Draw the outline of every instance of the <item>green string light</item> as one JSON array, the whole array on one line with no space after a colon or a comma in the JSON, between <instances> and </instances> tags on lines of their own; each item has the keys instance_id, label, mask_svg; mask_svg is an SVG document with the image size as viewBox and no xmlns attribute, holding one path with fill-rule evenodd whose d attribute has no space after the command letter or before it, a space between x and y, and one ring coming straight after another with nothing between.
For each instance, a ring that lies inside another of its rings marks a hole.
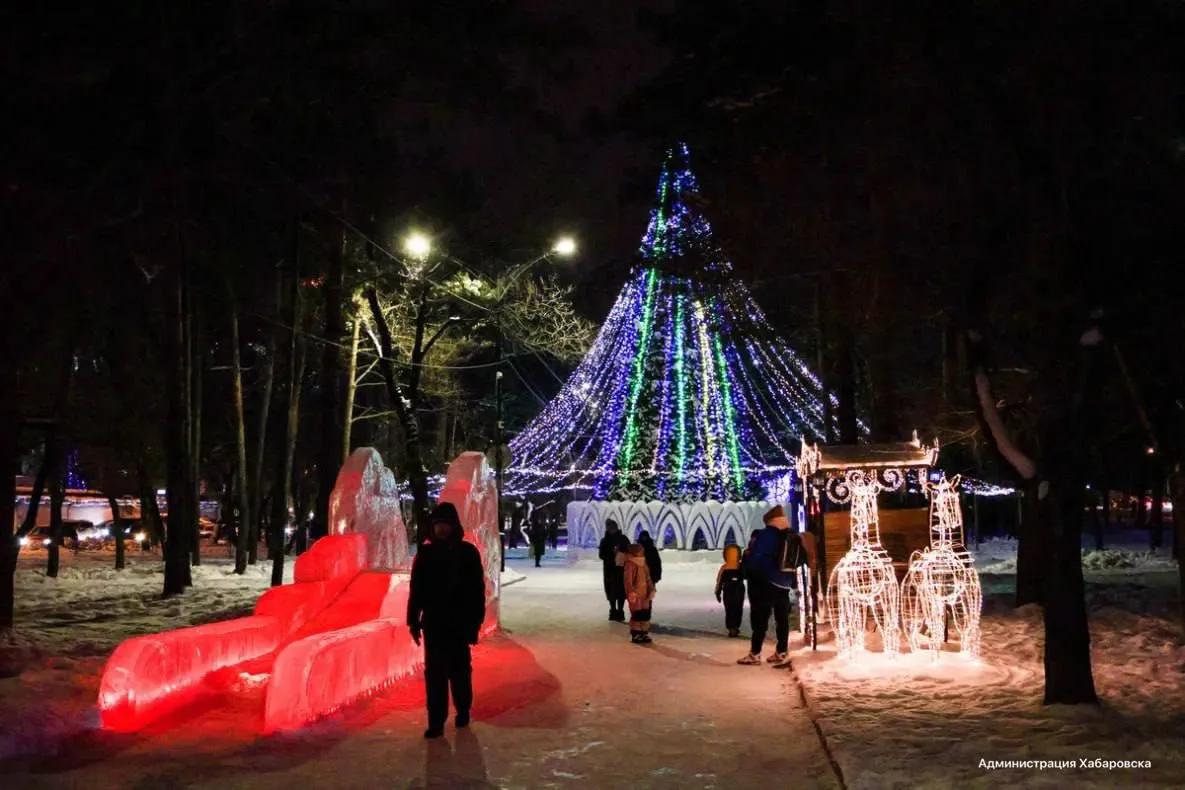
<instances>
[{"instance_id":1,"label":"green string light","mask_svg":"<svg viewBox=\"0 0 1185 790\"><path fill-rule=\"evenodd\" d=\"M732 400L730 380L721 342L720 337L716 334L714 341L719 378L723 392L723 400L725 415L725 427L734 481L738 494L744 489L744 476L741 470L741 465L739 455L739 446L736 428L736 414L734 405Z\"/></svg>"},{"instance_id":2,"label":"green string light","mask_svg":"<svg viewBox=\"0 0 1185 790\"><path fill-rule=\"evenodd\" d=\"M674 362L677 384L677 409L678 413L677 452L676 474L681 486L684 480L687 457L686 396L686 379L684 367L684 329L683 322L684 298L681 293L677 298L676 305L675 330L675 357Z\"/></svg>"},{"instance_id":3,"label":"green string light","mask_svg":"<svg viewBox=\"0 0 1185 790\"><path fill-rule=\"evenodd\" d=\"M654 314L654 307L657 277L657 269L649 269L640 337L631 372L630 394L627 412L625 437L618 469L628 470L633 459L637 434L636 412L644 378L644 372Z\"/></svg>"}]
</instances>

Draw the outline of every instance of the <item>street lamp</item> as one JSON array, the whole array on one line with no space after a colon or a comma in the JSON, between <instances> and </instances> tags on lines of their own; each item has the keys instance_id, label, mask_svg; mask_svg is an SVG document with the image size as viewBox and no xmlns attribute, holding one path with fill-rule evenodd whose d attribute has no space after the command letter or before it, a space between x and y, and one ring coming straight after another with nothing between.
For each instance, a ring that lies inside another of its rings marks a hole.
<instances>
[{"instance_id":1,"label":"street lamp","mask_svg":"<svg viewBox=\"0 0 1185 790\"><path fill-rule=\"evenodd\" d=\"M432 246L430 238L421 232L413 231L403 240L403 247L404 251L410 258L421 261L427 257L431 251Z\"/></svg>"},{"instance_id":2,"label":"street lamp","mask_svg":"<svg viewBox=\"0 0 1185 790\"><path fill-rule=\"evenodd\" d=\"M569 236L563 236L556 241L552 249L553 253L560 256L567 257L571 256L576 252L577 246L575 240Z\"/></svg>"}]
</instances>

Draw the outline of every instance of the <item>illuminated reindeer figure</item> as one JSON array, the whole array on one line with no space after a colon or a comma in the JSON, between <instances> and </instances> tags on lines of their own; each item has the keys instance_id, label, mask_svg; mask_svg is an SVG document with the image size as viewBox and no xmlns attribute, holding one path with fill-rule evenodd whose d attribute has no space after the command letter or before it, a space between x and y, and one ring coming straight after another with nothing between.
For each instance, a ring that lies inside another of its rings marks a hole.
<instances>
[{"instance_id":1,"label":"illuminated reindeer figure","mask_svg":"<svg viewBox=\"0 0 1185 790\"><path fill-rule=\"evenodd\" d=\"M926 485L931 500L930 515L931 546L923 551L915 551L911 557L910 566L902 585L903 624L911 649L915 651L928 650L936 661L942 644L945 640L948 611L955 631L959 634L962 655L973 658L977 657L980 649L980 619L982 604L982 592L973 561L963 545L963 526L958 493L959 476L949 481L944 477L939 483Z\"/></svg>"},{"instance_id":2,"label":"illuminated reindeer figure","mask_svg":"<svg viewBox=\"0 0 1185 790\"><path fill-rule=\"evenodd\" d=\"M851 493L850 527L851 548L832 570L827 593L828 612L836 635L838 651L842 657L851 658L864 650L869 616L881 631L885 655L895 656L899 648L899 624L900 594L892 561L879 542L877 496L882 487L874 478L859 472L848 472L846 483Z\"/></svg>"}]
</instances>

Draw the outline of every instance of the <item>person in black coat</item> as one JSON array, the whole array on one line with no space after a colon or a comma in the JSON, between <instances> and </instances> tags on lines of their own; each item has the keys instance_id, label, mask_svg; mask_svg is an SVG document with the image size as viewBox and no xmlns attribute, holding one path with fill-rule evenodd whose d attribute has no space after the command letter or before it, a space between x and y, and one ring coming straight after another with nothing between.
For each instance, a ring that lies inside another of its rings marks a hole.
<instances>
[{"instance_id":1,"label":"person in black coat","mask_svg":"<svg viewBox=\"0 0 1185 790\"><path fill-rule=\"evenodd\" d=\"M447 718L449 689L451 685L456 727L466 727L469 722L473 695L470 646L477 643L480 628L485 616L485 578L480 554L476 546L463 540L463 529L455 507L450 503L440 503L431 513L432 537L420 547L413 562L406 620L416 645L424 638L425 678L427 697L428 728L423 735L427 738L440 737Z\"/></svg>"},{"instance_id":2,"label":"person in black coat","mask_svg":"<svg viewBox=\"0 0 1185 790\"><path fill-rule=\"evenodd\" d=\"M646 562L653 583L657 585L662 576L662 561L658 550L655 544L647 530L643 530L639 533L638 542L643 548Z\"/></svg>"},{"instance_id":3,"label":"person in black coat","mask_svg":"<svg viewBox=\"0 0 1185 790\"><path fill-rule=\"evenodd\" d=\"M605 594L611 606L608 620L625 622L624 607L625 603L624 568L617 563L617 554L627 552L630 544L614 520L610 519L606 521L606 533L599 545L598 554L603 563L603 579Z\"/></svg>"},{"instance_id":4,"label":"person in black coat","mask_svg":"<svg viewBox=\"0 0 1185 790\"><path fill-rule=\"evenodd\" d=\"M540 567L542 557L545 551L547 536L547 519L546 506L541 506L534 509L530 518L531 523L528 531L528 535L535 561L535 567Z\"/></svg>"}]
</instances>

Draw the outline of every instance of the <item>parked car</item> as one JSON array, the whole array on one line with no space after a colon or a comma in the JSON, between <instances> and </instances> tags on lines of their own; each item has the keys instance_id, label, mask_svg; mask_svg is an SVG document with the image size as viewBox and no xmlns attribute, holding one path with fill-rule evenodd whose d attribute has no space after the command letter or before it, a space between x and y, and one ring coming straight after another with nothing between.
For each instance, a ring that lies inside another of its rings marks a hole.
<instances>
[{"instance_id":1,"label":"parked car","mask_svg":"<svg viewBox=\"0 0 1185 790\"><path fill-rule=\"evenodd\" d=\"M146 523L140 519L123 520L123 530L125 549L130 545L137 547L141 550L149 550L151 546L150 532ZM115 525L113 521L106 521L96 526L100 532L101 541L104 546L109 543L114 546Z\"/></svg>"},{"instance_id":2,"label":"parked car","mask_svg":"<svg viewBox=\"0 0 1185 790\"><path fill-rule=\"evenodd\" d=\"M79 530L90 527L89 522L73 521L63 521L58 541L58 545L78 550L80 543ZM27 535L20 539L20 547L38 547L42 548L50 546L51 542L50 528L46 526L37 526Z\"/></svg>"}]
</instances>

